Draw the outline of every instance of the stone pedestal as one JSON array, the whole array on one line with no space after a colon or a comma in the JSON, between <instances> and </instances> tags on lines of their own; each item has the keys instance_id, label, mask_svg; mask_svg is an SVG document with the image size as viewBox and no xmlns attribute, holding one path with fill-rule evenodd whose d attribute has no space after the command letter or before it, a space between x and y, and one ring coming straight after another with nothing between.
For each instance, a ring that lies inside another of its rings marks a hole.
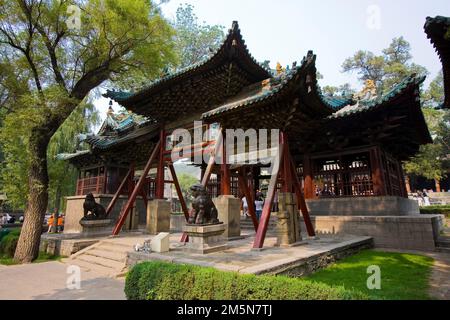
<instances>
[{"instance_id":1,"label":"stone pedestal","mask_svg":"<svg viewBox=\"0 0 450 320\"><path fill-rule=\"evenodd\" d=\"M185 249L188 252L203 254L206 254L223 250L227 249L227 242L224 233L226 229L226 224L220 223L222 224L208 225L188 225L184 226L183 230L189 237L189 242L186 244Z\"/></svg>"},{"instance_id":2,"label":"stone pedestal","mask_svg":"<svg viewBox=\"0 0 450 320\"><path fill-rule=\"evenodd\" d=\"M84 214L83 205L86 196L76 196L66 197L65 223L64 224L64 234L79 234L83 232L83 229L79 222L83 217ZM139 218L140 224L145 224L146 216L145 204L141 197L138 197L136 201L136 207L133 211L140 217L134 220L137 224ZM114 221L118 219L121 209L128 200L128 196L120 196L108 217ZM107 208L111 201L114 195L104 194L99 195L95 194L94 197L96 202L100 204L105 208ZM122 230L129 230L125 226Z\"/></svg>"},{"instance_id":3,"label":"stone pedestal","mask_svg":"<svg viewBox=\"0 0 450 320\"><path fill-rule=\"evenodd\" d=\"M103 219L101 220L80 220L80 224L82 228L82 230L81 234L85 237L92 237L106 235L111 235L112 231L112 220L110 219Z\"/></svg>"},{"instance_id":4,"label":"stone pedestal","mask_svg":"<svg viewBox=\"0 0 450 320\"><path fill-rule=\"evenodd\" d=\"M299 219L299 215L298 213L295 194L291 193L279 193L278 197L279 205L278 203L279 210L277 214L277 226L276 230L277 238L277 245L283 246L287 246L301 241L302 240L300 232Z\"/></svg>"},{"instance_id":5,"label":"stone pedestal","mask_svg":"<svg viewBox=\"0 0 450 320\"><path fill-rule=\"evenodd\" d=\"M152 252L163 253L169 252L170 248L170 234L168 233L161 233L152 239L150 244Z\"/></svg>"},{"instance_id":6,"label":"stone pedestal","mask_svg":"<svg viewBox=\"0 0 450 320\"><path fill-rule=\"evenodd\" d=\"M170 221L171 209L170 202L162 199L156 199L148 202L147 213L147 222L146 227L147 231L151 234L157 234L161 232L170 232Z\"/></svg>"},{"instance_id":7,"label":"stone pedestal","mask_svg":"<svg viewBox=\"0 0 450 320\"><path fill-rule=\"evenodd\" d=\"M221 221L227 226L223 235L230 240L241 237L240 214L240 200L231 195L222 195L213 199L213 201L218 211L218 217L219 221Z\"/></svg>"}]
</instances>

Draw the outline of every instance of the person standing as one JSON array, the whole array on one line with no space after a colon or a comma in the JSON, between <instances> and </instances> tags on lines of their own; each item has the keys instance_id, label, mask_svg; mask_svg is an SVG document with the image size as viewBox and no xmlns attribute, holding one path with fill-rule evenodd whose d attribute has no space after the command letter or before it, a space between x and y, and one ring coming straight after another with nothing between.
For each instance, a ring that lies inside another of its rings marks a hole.
<instances>
[{"instance_id":1,"label":"person standing","mask_svg":"<svg viewBox=\"0 0 450 320\"><path fill-rule=\"evenodd\" d=\"M60 233L63 231L64 227L64 219L63 215L60 215L57 221L57 232Z\"/></svg>"},{"instance_id":2,"label":"person standing","mask_svg":"<svg viewBox=\"0 0 450 320\"><path fill-rule=\"evenodd\" d=\"M248 217L248 203L246 198L245 195L242 199L242 203L243 211L245 217Z\"/></svg>"},{"instance_id":3,"label":"person standing","mask_svg":"<svg viewBox=\"0 0 450 320\"><path fill-rule=\"evenodd\" d=\"M261 196L260 196L256 198L255 203L255 209L258 222L259 220L260 222L261 215L263 210L264 200Z\"/></svg>"},{"instance_id":4,"label":"person standing","mask_svg":"<svg viewBox=\"0 0 450 320\"><path fill-rule=\"evenodd\" d=\"M52 230L53 224L55 219L55 215L53 213L48 219L47 221L48 229L47 233L50 233Z\"/></svg>"},{"instance_id":5,"label":"person standing","mask_svg":"<svg viewBox=\"0 0 450 320\"><path fill-rule=\"evenodd\" d=\"M424 188L423 192L423 196L424 206L430 206L430 200L426 190Z\"/></svg>"}]
</instances>

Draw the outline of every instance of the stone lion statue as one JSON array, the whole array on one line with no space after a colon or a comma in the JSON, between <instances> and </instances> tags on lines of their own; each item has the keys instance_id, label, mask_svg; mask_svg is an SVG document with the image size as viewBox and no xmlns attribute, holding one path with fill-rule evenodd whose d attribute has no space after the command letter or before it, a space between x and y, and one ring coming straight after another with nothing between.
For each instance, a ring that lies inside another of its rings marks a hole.
<instances>
[{"instance_id":1,"label":"stone lion statue","mask_svg":"<svg viewBox=\"0 0 450 320\"><path fill-rule=\"evenodd\" d=\"M85 201L83 204L84 213L83 220L98 220L106 218L106 211L104 207L100 204L95 202L95 199L92 193L90 193L86 195Z\"/></svg>"},{"instance_id":2,"label":"stone lion statue","mask_svg":"<svg viewBox=\"0 0 450 320\"><path fill-rule=\"evenodd\" d=\"M188 224L204 225L205 224L216 224L220 223L218 219L218 214L217 209L214 204L210 197L207 193L206 189L203 185L199 184L194 184L190 189L194 198L192 205L192 209L189 217Z\"/></svg>"}]
</instances>

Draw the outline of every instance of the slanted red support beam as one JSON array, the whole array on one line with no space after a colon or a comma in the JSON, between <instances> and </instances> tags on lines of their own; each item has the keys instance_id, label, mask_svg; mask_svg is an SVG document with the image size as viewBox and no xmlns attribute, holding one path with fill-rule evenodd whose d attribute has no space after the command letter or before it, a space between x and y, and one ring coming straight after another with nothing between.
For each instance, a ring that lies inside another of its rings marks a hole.
<instances>
[{"instance_id":1,"label":"slanted red support beam","mask_svg":"<svg viewBox=\"0 0 450 320\"><path fill-rule=\"evenodd\" d=\"M256 214L254 199L249 187L248 184L245 168L243 168L243 167L239 169L238 174L238 180L239 186L243 192L246 198L248 206L248 211L252 220L254 226L255 232L256 230L257 232L259 223L257 219Z\"/></svg>"},{"instance_id":2,"label":"slanted red support beam","mask_svg":"<svg viewBox=\"0 0 450 320\"><path fill-rule=\"evenodd\" d=\"M156 158L160 151L160 146L162 142L158 141L149 158L140 178L127 202L120 215L117 223L113 231L113 235L118 235L126 219L128 213L132 207L135 201L137 196L143 187L147 176L150 170L152 163Z\"/></svg>"},{"instance_id":3,"label":"slanted red support beam","mask_svg":"<svg viewBox=\"0 0 450 320\"><path fill-rule=\"evenodd\" d=\"M201 183L204 187L206 187L209 181L215 162L216 156L221 148L222 148L223 140L222 134L219 134L219 136L215 146L214 151L210 158Z\"/></svg>"},{"instance_id":4,"label":"slanted red support beam","mask_svg":"<svg viewBox=\"0 0 450 320\"><path fill-rule=\"evenodd\" d=\"M189 211L188 209L185 201L182 192L176 173L175 169L173 165L174 164L169 164L169 166L168 166L171 173L172 179L175 186L178 197L180 201L181 206L186 220L186 222L188 222L189 216Z\"/></svg>"},{"instance_id":5,"label":"slanted red support beam","mask_svg":"<svg viewBox=\"0 0 450 320\"><path fill-rule=\"evenodd\" d=\"M207 187L215 162L216 156L221 149L222 148L223 140L222 134L219 134L218 138L216 142L214 150L208 162L208 165L204 173L201 183L204 187ZM188 241L188 237L186 233L183 233L182 237L180 241L184 243Z\"/></svg>"},{"instance_id":6,"label":"slanted red support beam","mask_svg":"<svg viewBox=\"0 0 450 320\"><path fill-rule=\"evenodd\" d=\"M155 198L158 199L163 199L164 197L164 189L165 183L164 171L165 167L164 156L165 143L166 137L164 129L163 128L160 132L160 141L161 141L159 153L159 158L157 172L156 187Z\"/></svg>"},{"instance_id":7,"label":"slanted red support beam","mask_svg":"<svg viewBox=\"0 0 450 320\"><path fill-rule=\"evenodd\" d=\"M285 137L283 133L281 133L281 139L279 147L279 153L278 157L279 165L274 168L276 170L272 174L268 190L266 201L265 201L262 214L258 228L253 246L253 248L261 248L263 247L266 234L268 226L272 208L273 202L275 195L276 189L281 167L283 163L283 155L285 151Z\"/></svg>"},{"instance_id":8,"label":"slanted red support beam","mask_svg":"<svg viewBox=\"0 0 450 320\"><path fill-rule=\"evenodd\" d=\"M308 234L310 237L314 237L316 234L310 218L308 210L305 199L302 193L300 180L299 179L296 171L296 167L294 162L289 152L289 157L291 170L293 174L293 182L295 193L296 193L297 201L298 208L302 214L306 227Z\"/></svg>"},{"instance_id":9,"label":"slanted red support beam","mask_svg":"<svg viewBox=\"0 0 450 320\"><path fill-rule=\"evenodd\" d=\"M134 164L131 164L130 168L120 185L112 199L108 206L106 210L106 216L108 216L111 212L118 199L122 193L123 190L126 184L129 182L130 176L134 176Z\"/></svg>"}]
</instances>

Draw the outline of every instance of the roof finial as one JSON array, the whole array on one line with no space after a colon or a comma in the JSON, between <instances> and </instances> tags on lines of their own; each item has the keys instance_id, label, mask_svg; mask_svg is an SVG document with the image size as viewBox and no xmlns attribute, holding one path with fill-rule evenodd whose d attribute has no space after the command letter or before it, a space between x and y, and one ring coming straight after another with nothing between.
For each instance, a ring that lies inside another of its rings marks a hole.
<instances>
[{"instance_id":1,"label":"roof finial","mask_svg":"<svg viewBox=\"0 0 450 320\"><path fill-rule=\"evenodd\" d=\"M108 115L110 116L114 114L114 109L112 107L113 103L111 99L109 102L109 107L107 112L107 116Z\"/></svg>"},{"instance_id":2,"label":"roof finial","mask_svg":"<svg viewBox=\"0 0 450 320\"><path fill-rule=\"evenodd\" d=\"M287 70L281 66L280 62L277 62L276 69L277 75L279 75L285 72Z\"/></svg>"},{"instance_id":3,"label":"roof finial","mask_svg":"<svg viewBox=\"0 0 450 320\"><path fill-rule=\"evenodd\" d=\"M368 79L365 81L365 85L361 92L360 92L355 95L355 98L358 100L367 100L373 98L377 96L377 88L374 80Z\"/></svg>"}]
</instances>

